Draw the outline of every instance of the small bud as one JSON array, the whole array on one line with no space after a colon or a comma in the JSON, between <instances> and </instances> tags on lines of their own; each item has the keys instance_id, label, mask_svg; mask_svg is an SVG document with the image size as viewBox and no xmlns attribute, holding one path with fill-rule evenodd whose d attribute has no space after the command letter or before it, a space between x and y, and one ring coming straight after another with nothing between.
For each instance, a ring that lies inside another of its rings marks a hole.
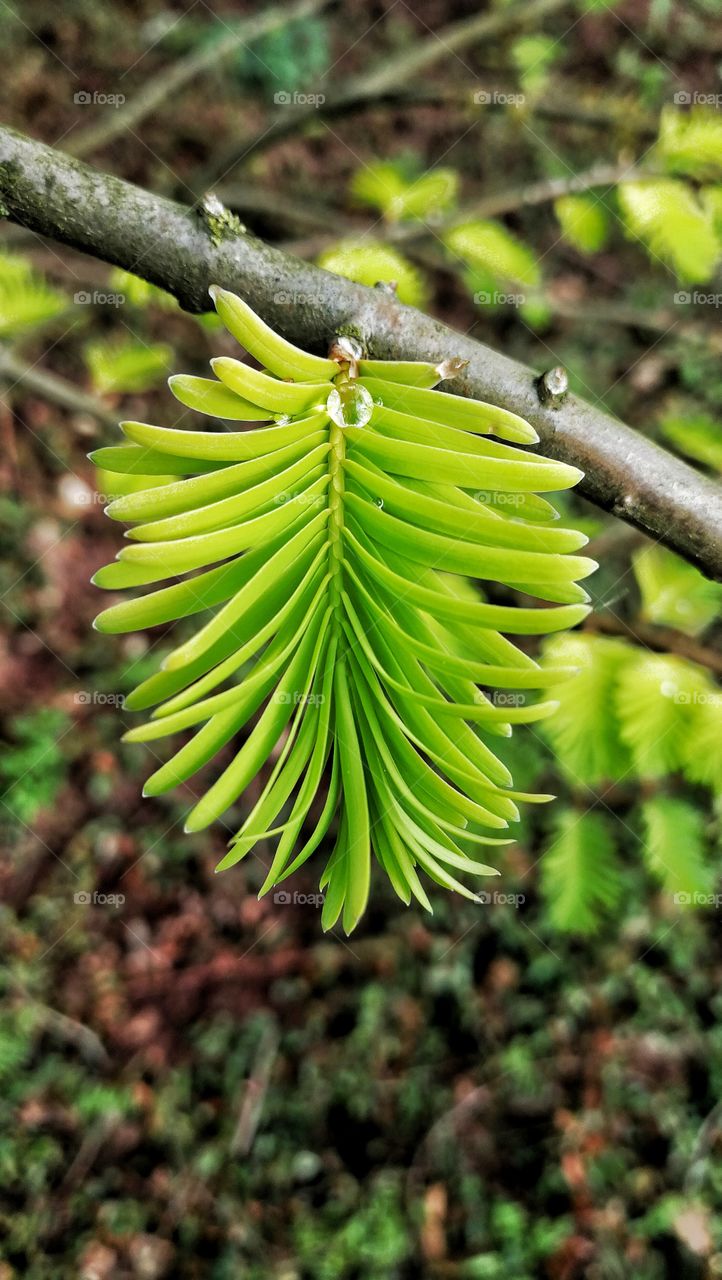
<instances>
[{"instance_id":1,"label":"small bud","mask_svg":"<svg viewBox=\"0 0 722 1280\"><path fill-rule=\"evenodd\" d=\"M204 212L212 217L221 217L225 212L225 208L218 196L213 193L207 193L203 198L203 206Z\"/></svg>"},{"instance_id":2,"label":"small bud","mask_svg":"<svg viewBox=\"0 0 722 1280\"><path fill-rule=\"evenodd\" d=\"M540 401L551 408L559 408L569 388L567 371L561 366L556 366L543 374L537 381L537 389Z\"/></svg>"},{"instance_id":3,"label":"small bud","mask_svg":"<svg viewBox=\"0 0 722 1280\"><path fill-rule=\"evenodd\" d=\"M349 376L355 379L358 375L358 362L362 359L364 354L362 344L352 336L344 335L336 335L329 348L329 358L337 362L342 368L347 367Z\"/></svg>"},{"instance_id":4,"label":"small bud","mask_svg":"<svg viewBox=\"0 0 722 1280\"><path fill-rule=\"evenodd\" d=\"M440 380L448 380L457 376L467 367L469 362L455 357L444 359L435 367Z\"/></svg>"}]
</instances>

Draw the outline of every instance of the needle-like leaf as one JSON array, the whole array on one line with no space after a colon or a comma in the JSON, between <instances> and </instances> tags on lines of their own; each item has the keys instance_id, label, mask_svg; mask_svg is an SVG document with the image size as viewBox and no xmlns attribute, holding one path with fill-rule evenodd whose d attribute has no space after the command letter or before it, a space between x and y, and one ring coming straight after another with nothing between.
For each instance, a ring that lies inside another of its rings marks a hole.
<instances>
[{"instance_id":1,"label":"needle-like leaf","mask_svg":"<svg viewBox=\"0 0 722 1280\"><path fill-rule=\"evenodd\" d=\"M265 366L261 372L226 356L211 363L218 380L180 375L169 380L173 393L187 407L246 426L230 431L168 429L130 421L121 424L129 444L97 450L92 457L106 471L167 478L156 487L117 498L107 514L130 525L130 543L93 580L111 591L184 579L110 606L95 622L101 632L126 632L204 614L202 622L125 701L130 710L154 709L150 721L125 735L136 742L192 733L146 783L145 794L156 795L197 774L242 732L233 754L189 814L187 830L202 830L240 802L244 818L218 870L233 866L263 840L277 844L262 893L306 863L330 831L336 831L320 884L325 893L322 926L353 930L366 909L374 863L384 871L401 899L432 909L421 876L473 899L475 891L458 878L498 874L474 853L480 845L506 844L520 804L551 799L516 791L492 744L518 724L545 719L559 704L538 694L566 679L573 667L540 663L509 637L558 632L579 622L587 613L586 594L578 584L596 565L578 553L585 536L552 524L557 512L540 494L571 487L581 476L576 469L523 449L537 438L532 428L510 411L433 390L435 383L459 371L453 358L441 365L367 360L348 338L333 342L330 359L304 353L274 333L241 299L215 286L211 292L220 317L244 349ZM470 580L480 578L552 603L546 608L487 602ZM244 804L244 792L259 773L265 780L252 805ZM326 802L315 803L328 770Z\"/></svg>"}]
</instances>

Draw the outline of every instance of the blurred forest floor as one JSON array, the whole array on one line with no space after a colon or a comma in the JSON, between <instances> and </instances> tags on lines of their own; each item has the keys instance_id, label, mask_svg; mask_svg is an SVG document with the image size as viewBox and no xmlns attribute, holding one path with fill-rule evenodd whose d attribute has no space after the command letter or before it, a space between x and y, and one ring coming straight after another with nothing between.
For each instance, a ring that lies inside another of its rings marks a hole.
<instances>
[{"instance_id":1,"label":"blurred forest floor","mask_svg":"<svg viewBox=\"0 0 722 1280\"><path fill-rule=\"evenodd\" d=\"M321 934L312 869L289 881L290 901L256 898L269 850L216 878L227 833L181 834L189 794L141 800L151 753L119 743L130 720L121 698L156 663L158 639L98 636L90 622L104 602L88 579L119 548L120 532L105 520L87 450L116 440L114 417L172 422L164 378L172 370L198 372L228 339L156 298L125 296L107 267L5 228L4 250L21 253L68 305L12 348L22 365L53 372L99 404L62 407L30 381L12 383L0 399L2 818L6 856L0 874L4 1006L0 1016L0 1279L182 1280L405 1280L424 1274L444 1280L664 1280L722 1276L722 952L718 911L676 914L643 865L627 819L625 784L604 794L604 809L617 824L624 878L617 908L589 938L558 931L540 897L540 833L530 826L505 859L503 889L524 899L477 906L437 892L433 918L403 907L380 878L368 914L352 939ZM618 6L561 4L546 18L442 57L408 89L429 101L376 102L267 140L224 177L218 161L269 127L278 93L327 93L476 11L472 3L343 3L219 61L133 126L86 149L91 162L151 189L190 202L212 184L258 234L314 256L375 220L348 192L363 165L391 158L454 167L468 202L549 177L548 151L578 167L644 152L654 140L659 111L681 84L717 92L722 51L718 3L628 0ZM435 315L540 369L562 362L576 388L647 432L691 402L709 416L722 405L718 336L696 343L667 323L674 286L622 235L591 258L561 239L548 205L510 211L506 226L533 241L549 275L546 311L475 307L462 280L430 251L414 258ZM61 148L114 116L109 94L133 99L173 63L223 38L243 6L64 3L3 4L2 120ZM574 510L606 552L594 589L624 617L639 613L639 586L628 568L637 537L575 498ZM514 113L499 99L482 115L452 100L460 78L515 93L523 76L535 108ZM570 790L545 756L546 789ZM520 734L521 772L536 746ZM704 813L716 842L716 811Z\"/></svg>"}]
</instances>

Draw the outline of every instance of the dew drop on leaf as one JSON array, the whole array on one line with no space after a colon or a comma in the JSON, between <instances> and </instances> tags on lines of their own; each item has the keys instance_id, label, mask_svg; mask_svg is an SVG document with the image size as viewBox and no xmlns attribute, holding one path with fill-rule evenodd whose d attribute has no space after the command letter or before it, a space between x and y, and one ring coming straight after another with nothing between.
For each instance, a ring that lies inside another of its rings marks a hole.
<instances>
[{"instance_id":1,"label":"dew drop on leaf","mask_svg":"<svg viewBox=\"0 0 722 1280\"><path fill-rule=\"evenodd\" d=\"M328 397L326 406L329 416L336 425L343 427L364 427L370 420L374 405L373 399L366 388L353 381L347 381L332 389Z\"/></svg>"}]
</instances>

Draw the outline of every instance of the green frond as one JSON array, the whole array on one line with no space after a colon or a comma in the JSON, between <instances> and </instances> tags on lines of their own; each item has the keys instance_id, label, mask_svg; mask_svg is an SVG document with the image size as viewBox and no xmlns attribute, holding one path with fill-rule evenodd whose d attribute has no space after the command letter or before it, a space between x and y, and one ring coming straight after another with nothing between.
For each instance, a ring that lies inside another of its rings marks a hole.
<instances>
[{"instance_id":1,"label":"green frond","mask_svg":"<svg viewBox=\"0 0 722 1280\"><path fill-rule=\"evenodd\" d=\"M541 279L539 264L531 249L501 224L493 221L472 220L455 226L443 235L444 242L451 253L466 264L477 280L484 281L488 280L499 285L537 287Z\"/></svg>"},{"instance_id":2,"label":"green frond","mask_svg":"<svg viewBox=\"0 0 722 1280\"><path fill-rule=\"evenodd\" d=\"M689 706L687 730L681 742L681 769L689 781L710 787L718 796L722 794L722 690L709 679L704 690L699 691Z\"/></svg>"},{"instance_id":3,"label":"green frond","mask_svg":"<svg viewBox=\"0 0 722 1280\"><path fill-rule=\"evenodd\" d=\"M562 196L554 203L554 210L565 238L569 243L582 252L590 254L600 251L606 243L609 233L609 218L603 205L591 195L572 195Z\"/></svg>"},{"instance_id":4,"label":"green frond","mask_svg":"<svg viewBox=\"0 0 722 1280\"><path fill-rule=\"evenodd\" d=\"M345 277L357 283L372 287L381 282L396 285L397 298L408 305L423 307L428 299L429 289L425 276L407 259L395 249L385 244L364 239L363 241L345 240L326 250L318 259L318 265L326 270Z\"/></svg>"},{"instance_id":5,"label":"green frond","mask_svg":"<svg viewBox=\"0 0 722 1280\"><path fill-rule=\"evenodd\" d=\"M405 172L405 166L392 162L380 162L372 165L365 165L354 174L350 186L351 193L360 201L378 210L390 221L433 218L455 207L458 195L459 179L457 172L449 168L440 168L421 174Z\"/></svg>"},{"instance_id":6,"label":"green frond","mask_svg":"<svg viewBox=\"0 0 722 1280\"><path fill-rule=\"evenodd\" d=\"M166 374L173 357L173 349L166 344L147 344L131 339L112 339L89 342L84 349L84 355L94 389L101 394L143 392L156 385Z\"/></svg>"},{"instance_id":7,"label":"green frond","mask_svg":"<svg viewBox=\"0 0 722 1280\"><path fill-rule=\"evenodd\" d=\"M717 235L722 242L722 183L705 187L701 190L701 195L703 206L711 219Z\"/></svg>"},{"instance_id":8,"label":"green frond","mask_svg":"<svg viewBox=\"0 0 722 1280\"><path fill-rule=\"evenodd\" d=\"M618 720L614 712L615 691L620 674L630 656L630 648L623 642L585 634L576 633L551 638L544 644L544 659L552 663L568 664L578 669L578 674L566 685L554 692L559 708L544 724L542 732L554 749L562 769L571 782L592 786L623 776L631 764L629 752L620 735Z\"/></svg>"},{"instance_id":9,"label":"green frond","mask_svg":"<svg viewBox=\"0 0 722 1280\"><path fill-rule=\"evenodd\" d=\"M711 217L685 182L669 178L650 178L620 184L616 191L629 237L641 240L652 255L668 263L682 282L703 283L711 278L722 251Z\"/></svg>"},{"instance_id":10,"label":"green frond","mask_svg":"<svg viewBox=\"0 0 722 1280\"><path fill-rule=\"evenodd\" d=\"M15 337L19 333L36 328L53 319L67 309L68 299L61 293L53 288L37 273L29 262L22 257L4 254L0 254L0 337Z\"/></svg>"},{"instance_id":11,"label":"green frond","mask_svg":"<svg viewBox=\"0 0 722 1280\"><path fill-rule=\"evenodd\" d=\"M167 485L176 478L171 475L157 475L122 473L96 466L95 471L95 480L97 492L106 500L110 502L125 495Z\"/></svg>"},{"instance_id":12,"label":"green frond","mask_svg":"<svg viewBox=\"0 0 722 1280\"><path fill-rule=\"evenodd\" d=\"M647 867L679 905L688 905L696 893L706 894L711 892L714 880L713 868L706 862L703 818L700 810L691 803L677 797L658 795L647 800L641 807L645 832L644 855Z\"/></svg>"},{"instance_id":13,"label":"green frond","mask_svg":"<svg viewBox=\"0 0 722 1280\"><path fill-rule=\"evenodd\" d=\"M128 445L99 449L91 457L126 483L146 474L154 486L126 492L111 503L107 514L130 525L129 542L93 581L110 590L147 586L148 592L112 605L95 620L100 632L122 633L197 616L198 624L126 699L127 710L153 710L150 720L125 735L136 743L184 733L183 745L149 777L144 794L158 795L199 774L232 741L236 752L196 801L186 829L200 831L241 803L243 821L218 869L231 867L268 839L276 845L263 893L300 867L332 832L332 852L322 873L323 925L354 929L366 905L373 867L382 867L401 899L429 905L424 878L475 899L467 878L497 874L479 855L479 846L504 844L521 805L551 798L517 791L493 744L516 724L537 722L554 711L558 688L574 668L566 659L540 664L507 636L548 634L578 623L587 613L587 595L578 584L596 565L578 553L587 538L552 522L554 508L537 494L568 488L580 478L577 469L525 450L536 434L522 419L504 409L433 390L455 363L378 362L333 344L334 360L304 353L271 331L240 298L215 287L211 293L224 325L263 367L261 372L228 357L211 362L220 380L176 377L169 382L178 399L242 426L226 431L165 429L138 422L121 423ZM472 584L477 577L535 595L547 608L490 604ZM259 772L264 781L252 804L242 798ZM315 799L329 773L327 797L320 811Z\"/></svg>"},{"instance_id":14,"label":"green frond","mask_svg":"<svg viewBox=\"0 0 722 1280\"><path fill-rule=\"evenodd\" d=\"M722 119L719 112L702 108L685 113L669 107L662 110L657 151L668 171L700 180L712 180L722 178Z\"/></svg>"},{"instance_id":15,"label":"green frond","mask_svg":"<svg viewBox=\"0 0 722 1280\"><path fill-rule=\"evenodd\" d=\"M558 40L539 32L519 36L513 42L511 47L512 59L518 71L521 85L525 92L531 95L538 93L546 84L551 67L561 52Z\"/></svg>"},{"instance_id":16,"label":"green frond","mask_svg":"<svg viewBox=\"0 0 722 1280\"><path fill-rule=\"evenodd\" d=\"M677 414L666 417L660 424L662 433L680 452L705 466L722 472L722 426L718 420L708 415L693 410L688 414Z\"/></svg>"},{"instance_id":17,"label":"green frond","mask_svg":"<svg viewBox=\"0 0 722 1280\"><path fill-rule=\"evenodd\" d=\"M166 310L178 310L178 301L168 292L131 273L120 268L115 268L110 272L109 283L110 289L122 295L124 300L139 309L154 305Z\"/></svg>"},{"instance_id":18,"label":"green frond","mask_svg":"<svg viewBox=\"0 0 722 1280\"><path fill-rule=\"evenodd\" d=\"M641 616L654 623L671 626L690 635L696 635L707 627L722 609L722 585L705 577L694 567L660 546L653 545L633 554L632 565L642 601Z\"/></svg>"},{"instance_id":19,"label":"green frond","mask_svg":"<svg viewBox=\"0 0 722 1280\"><path fill-rule=\"evenodd\" d=\"M691 712L700 698L706 697L710 686L709 678L701 668L674 656L643 654L635 651L619 675L615 702L621 735L630 750L636 772L639 776L649 778L660 777L681 767L684 757L686 735L689 731Z\"/></svg>"},{"instance_id":20,"label":"green frond","mask_svg":"<svg viewBox=\"0 0 722 1280\"><path fill-rule=\"evenodd\" d=\"M599 927L605 915L613 911L620 899L622 888L617 857L609 823L603 816L595 812L582 813L569 809L561 813L541 862L541 884L550 921L559 930L584 934L592 933Z\"/></svg>"}]
</instances>

